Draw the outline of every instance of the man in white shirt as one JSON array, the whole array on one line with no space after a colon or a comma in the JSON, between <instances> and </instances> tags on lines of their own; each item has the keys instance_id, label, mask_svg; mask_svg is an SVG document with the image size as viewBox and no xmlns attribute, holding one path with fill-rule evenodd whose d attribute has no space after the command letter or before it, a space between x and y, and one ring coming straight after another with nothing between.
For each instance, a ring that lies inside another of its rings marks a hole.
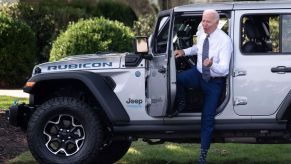
<instances>
[{"instance_id":1,"label":"man in white shirt","mask_svg":"<svg viewBox=\"0 0 291 164\"><path fill-rule=\"evenodd\" d=\"M186 106L184 88L199 88L203 91L204 99L201 122L201 151L199 161L199 163L206 163L206 157L211 141L215 115L221 93L225 82L224 77L228 75L229 71L230 60L232 52L232 43L230 37L220 29L218 29L219 15L216 10L208 9L203 12L202 21L203 32L197 32L197 44L189 48L182 50L177 50L174 52L177 57L192 55L197 54L197 66L185 71L177 73L177 92L178 110L183 110Z\"/></svg>"}]
</instances>

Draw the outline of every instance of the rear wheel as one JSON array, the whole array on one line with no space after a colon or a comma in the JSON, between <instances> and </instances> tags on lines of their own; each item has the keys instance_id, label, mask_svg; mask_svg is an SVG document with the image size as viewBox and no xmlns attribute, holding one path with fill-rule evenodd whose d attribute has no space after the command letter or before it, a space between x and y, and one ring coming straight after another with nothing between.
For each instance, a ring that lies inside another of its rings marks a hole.
<instances>
[{"instance_id":1,"label":"rear wheel","mask_svg":"<svg viewBox=\"0 0 291 164\"><path fill-rule=\"evenodd\" d=\"M29 122L27 134L29 147L32 154L40 163L91 163L98 154L103 142L103 132L100 121L95 111L93 111L91 107L85 103L77 99L68 97L57 97L59 98L54 98L42 104L33 114Z\"/></svg>"}]
</instances>

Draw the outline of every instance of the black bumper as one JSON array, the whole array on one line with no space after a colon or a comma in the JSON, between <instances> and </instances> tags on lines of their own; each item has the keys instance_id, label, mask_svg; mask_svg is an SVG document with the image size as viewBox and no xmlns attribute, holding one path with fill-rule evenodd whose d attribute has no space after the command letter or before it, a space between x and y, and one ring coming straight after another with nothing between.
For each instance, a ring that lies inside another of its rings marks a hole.
<instances>
[{"instance_id":1,"label":"black bumper","mask_svg":"<svg viewBox=\"0 0 291 164\"><path fill-rule=\"evenodd\" d=\"M6 111L5 115L7 120L8 120L10 124L17 127L21 127L24 130L26 130L29 119L34 110L34 107L32 107L26 104L21 104L17 105L14 105L10 106L8 111Z\"/></svg>"}]
</instances>

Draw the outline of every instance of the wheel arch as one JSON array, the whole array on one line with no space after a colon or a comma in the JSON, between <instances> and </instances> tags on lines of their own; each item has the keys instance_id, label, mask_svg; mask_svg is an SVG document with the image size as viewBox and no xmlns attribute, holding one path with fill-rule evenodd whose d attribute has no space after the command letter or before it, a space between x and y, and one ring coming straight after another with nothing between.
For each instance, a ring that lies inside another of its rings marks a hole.
<instances>
[{"instance_id":1,"label":"wheel arch","mask_svg":"<svg viewBox=\"0 0 291 164\"><path fill-rule=\"evenodd\" d=\"M280 105L277 113L276 118L278 120L287 120L291 121L291 90L290 90Z\"/></svg>"},{"instance_id":2,"label":"wheel arch","mask_svg":"<svg viewBox=\"0 0 291 164\"><path fill-rule=\"evenodd\" d=\"M54 92L61 88L71 86L73 90L80 92L86 92L90 95L93 100L99 104L106 116L110 121L111 123L116 124L126 123L129 122L129 117L123 106L116 95L113 91L115 84L113 80L109 77L102 76L98 74L92 72L78 71L69 71L71 72L55 73L41 74L34 76L27 81L35 84L30 87L26 86L23 90L31 95L30 98L30 103L37 105L44 102L48 99L53 97Z\"/></svg>"}]
</instances>

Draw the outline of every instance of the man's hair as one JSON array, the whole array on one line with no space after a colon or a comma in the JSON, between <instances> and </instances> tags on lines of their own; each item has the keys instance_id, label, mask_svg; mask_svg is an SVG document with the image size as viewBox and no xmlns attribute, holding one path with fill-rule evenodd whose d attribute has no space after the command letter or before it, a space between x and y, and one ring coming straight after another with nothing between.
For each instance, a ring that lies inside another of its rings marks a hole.
<instances>
[{"instance_id":1,"label":"man's hair","mask_svg":"<svg viewBox=\"0 0 291 164\"><path fill-rule=\"evenodd\" d=\"M213 9L206 9L206 11L205 9L203 13L207 12L208 13L212 13L213 14L216 21L219 21L220 17L217 11Z\"/></svg>"}]
</instances>

